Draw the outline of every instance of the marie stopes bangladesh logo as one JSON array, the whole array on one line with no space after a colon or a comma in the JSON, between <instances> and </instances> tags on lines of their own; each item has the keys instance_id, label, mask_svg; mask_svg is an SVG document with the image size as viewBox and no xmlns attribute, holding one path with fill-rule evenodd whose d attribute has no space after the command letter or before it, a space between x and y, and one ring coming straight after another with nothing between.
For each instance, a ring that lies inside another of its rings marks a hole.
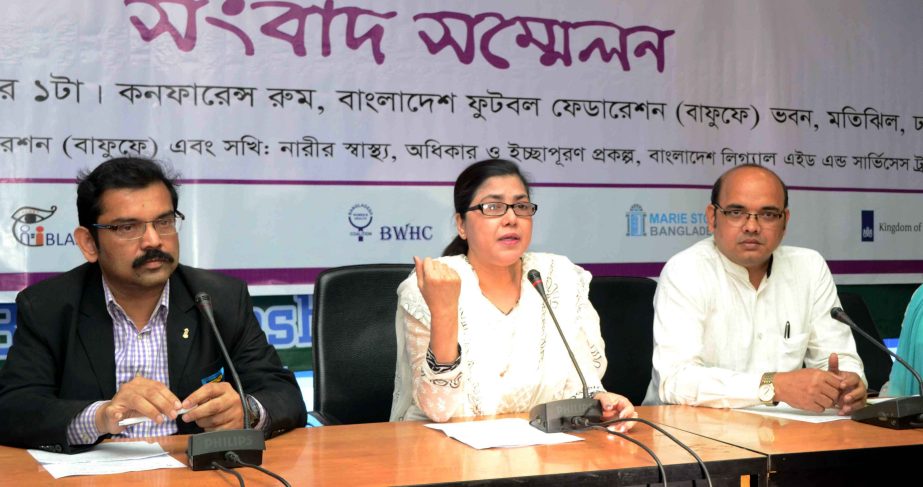
<instances>
[{"instance_id":1,"label":"marie stopes bangladesh logo","mask_svg":"<svg viewBox=\"0 0 923 487\"><path fill-rule=\"evenodd\" d=\"M699 236L703 237L709 235L706 213L697 211L688 211L684 208L669 208L665 211L658 209L654 211L645 211L640 204L634 203L625 214L626 218L626 237L680 237Z\"/></svg>"},{"instance_id":2,"label":"marie stopes bangladesh logo","mask_svg":"<svg viewBox=\"0 0 923 487\"><path fill-rule=\"evenodd\" d=\"M74 245L73 235L69 233L59 233L48 231L42 223L52 217L57 210L57 206L52 206L48 209L44 209L30 206L25 206L16 210L11 216L13 222L12 233L17 242L25 246L36 247Z\"/></svg>"}]
</instances>

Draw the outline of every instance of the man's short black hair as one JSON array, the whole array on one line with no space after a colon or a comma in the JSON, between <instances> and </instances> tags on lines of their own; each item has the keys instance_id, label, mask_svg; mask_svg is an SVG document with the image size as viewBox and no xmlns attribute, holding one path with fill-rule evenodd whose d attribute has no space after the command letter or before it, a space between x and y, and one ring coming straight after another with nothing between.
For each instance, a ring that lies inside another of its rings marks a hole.
<instances>
[{"instance_id":1,"label":"man's short black hair","mask_svg":"<svg viewBox=\"0 0 923 487\"><path fill-rule=\"evenodd\" d=\"M98 219L101 212L101 197L106 190L127 188L140 189L159 182L164 184L170 194L174 210L178 210L178 195L176 189L176 175L167 173L159 163L147 158L135 157L124 157L107 160L91 171L84 170L79 173L77 179L77 205L79 225L89 229L95 240L97 232L93 224L98 223Z\"/></svg>"},{"instance_id":2,"label":"man's short black hair","mask_svg":"<svg viewBox=\"0 0 923 487\"><path fill-rule=\"evenodd\" d=\"M758 164L746 163L735 167L723 173L714 183L711 193L711 205L719 206L718 202L721 189L725 178L731 173L739 169L749 167L761 169L773 175L780 184L783 190L784 200L783 209L787 209L789 201L788 194L788 189L786 185L776 173L770 169Z\"/></svg>"}]
</instances>

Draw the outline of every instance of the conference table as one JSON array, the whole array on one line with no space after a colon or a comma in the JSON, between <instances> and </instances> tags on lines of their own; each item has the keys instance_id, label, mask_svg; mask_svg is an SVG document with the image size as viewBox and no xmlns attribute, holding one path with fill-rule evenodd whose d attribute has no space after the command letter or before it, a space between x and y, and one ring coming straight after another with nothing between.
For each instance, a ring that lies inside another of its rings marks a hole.
<instances>
[{"instance_id":1,"label":"conference table","mask_svg":"<svg viewBox=\"0 0 923 487\"><path fill-rule=\"evenodd\" d=\"M659 470L647 452L626 440L596 430L577 433L584 441L558 445L476 450L418 422L305 427L268 440L262 465L286 478L293 485L489 485L640 485L660 482ZM696 451L705 462L716 485L753 485L859 485L897 480L890 475L923 455L923 430L896 431L848 421L814 424L766 417L730 410L676 406L638 407L639 416L660 425ZM100 476L71 477L55 480L23 450L0 446L0 484L29 486L54 485L158 485L237 486L235 477L218 471L193 471L183 468ZM652 449L663 462L669 482L694 481L703 486L701 468L688 453L660 433L640 423L629 434ZM156 438L168 453L186 464L186 436ZM236 469L250 486L280 485L277 481L251 469Z\"/></svg>"},{"instance_id":2,"label":"conference table","mask_svg":"<svg viewBox=\"0 0 923 487\"><path fill-rule=\"evenodd\" d=\"M293 485L418 485L422 484L613 485L635 485L659 482L659 471L647 452L627 441L596 430L578 433L585 440L566 444L485 450L476 450L418 422L330 426L298 429L267 441L263 466L283 476ZM27 486L53 485L57 486L88 485L96 486L157 485L233 486L238 484L232 475L216 471L192 471L188 469L168 469L103 476L68 477L55 480L23 450L0 446L0 484ZM767 458L763 455L673 428L665 428L701 455L718 485L740 485L740 477L765 475ZM702 479L702 471L691 456L663 435L639 423L629 434L653 450L663 462L669 481ZM156 439L168 453L185 464L186 437L176 436ZM280 485L277 481L251 469L238 468L249 486Z\"/></svg>"},{"instance_id":3,"label":"conference table","mask_svg":"<svg viewBox=\"0 0 923 487\"><path fill-rule=\"evenodd\" d=\"M838 485L843 486L866 485L886 485L906 483L915 462L923 458L923 429L894 430L857 422L848 419L817 424L752 414L734 410L703 408L684 406L663 406L643 409L642 417L659 424L670 425L686 431L765 455L768 461L768 471L760 480L771 485Z\"/></svg>"}]
</instances>

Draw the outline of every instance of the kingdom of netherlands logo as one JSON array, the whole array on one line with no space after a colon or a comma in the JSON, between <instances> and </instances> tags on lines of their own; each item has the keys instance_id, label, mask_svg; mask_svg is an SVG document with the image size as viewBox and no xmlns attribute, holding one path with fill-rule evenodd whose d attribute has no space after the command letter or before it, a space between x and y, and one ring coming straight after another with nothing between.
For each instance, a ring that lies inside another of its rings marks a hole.
<instances>
[{"instance_id":1,"label":"kingdom of netherlands logo","mask_svg":"<svg viewBox=\"0 0 923 487\"><path fill-rule=\"evenodd\" d=\"M364 230L373 222L373 213L371 209L368 205L359 203L353 206L348 213L348 222L356 229L349 235L357 237L359 242L364 241L364 237L372 235L371 233Z\"/></svg>"},{"instance_id":2,"label":"kingdom of netherlands logo","mask_svg":"<svg viewBox=\"0 0 923 487\"><path fill-rule=\"evenodd\" d=\"M861 242L874 242L874 210L861 210Z\"/></svg>"},{"instance_id":3,"label":"kingdom of netherlands logo","mask_svg":"<svg viewBox=\"0 0 923 487\"><path fill-rule=\"evenodd\" d=\"M633 204L630 209L626 214L627 231L626 236L631 237L640 237L647 236L646 231L646 219L647 215L639 204Z\"/></svg>"},{"instance_id":4,"label":"kingdom of netherlands logo","mask_svg":"<svg viewBox=\"0 0 923 487\"><path fill-rule=\"evenodd\" d=\"M54 215L58 206L52 206L49 210L28 206L17 209L11 216L14 222L12 228L13 236L20 244L31 247L41 247L46 245L46 235L44 226L36 224L46 220Z\"/></svg>"}]
</instances>

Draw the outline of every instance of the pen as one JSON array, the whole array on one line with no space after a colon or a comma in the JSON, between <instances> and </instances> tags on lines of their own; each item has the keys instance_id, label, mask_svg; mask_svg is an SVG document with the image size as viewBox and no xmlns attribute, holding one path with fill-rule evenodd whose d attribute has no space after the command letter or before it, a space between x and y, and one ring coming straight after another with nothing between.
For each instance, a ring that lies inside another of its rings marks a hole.
<instances>
[{"instance_id":1,"label":"pen","mask_svg":"<svg viewBox=\"0 0 923 487\"><path fill-rule=\"evenodd\" d=\"M790 323L788 320L785 325L784 333L784 337L785 339L789 339L790 337Z\"/></svg>"},{"instance_id":2,"label":"pen","mask_svg":"<svg viewBox=\"0 0 923 487\"><path fill-rule=\"evenodd\" d=\"M150 418L141 416L142 417L134 417L121 420L118 424L120 426L129 426L146 422L152 421ZM180 409L176 415L179 416L186 413L191 411L195 407L187 409Z\"/></svg>"}]
</instances>

